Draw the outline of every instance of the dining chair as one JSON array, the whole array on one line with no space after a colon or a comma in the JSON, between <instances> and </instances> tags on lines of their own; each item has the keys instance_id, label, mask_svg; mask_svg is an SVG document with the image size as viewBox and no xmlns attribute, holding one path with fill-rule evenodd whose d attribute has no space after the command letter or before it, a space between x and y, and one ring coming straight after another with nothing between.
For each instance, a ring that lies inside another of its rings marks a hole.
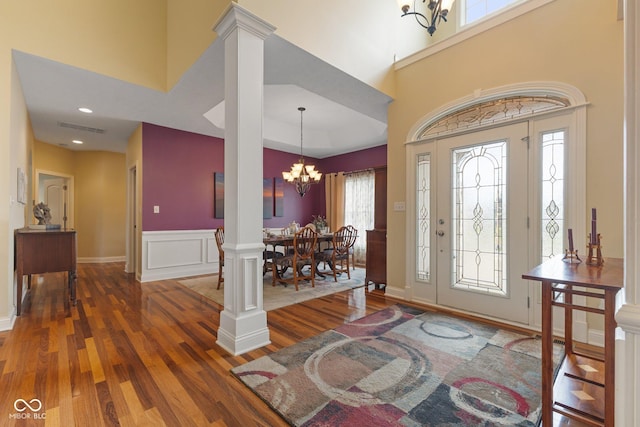
<instances>
[{"instance_id":1,"label":"dining chair","mask_svg":"<svg viewBox=\"0 0 640 427\"><path fill-rule=\"evenodd\" d=\"M346 272L349 279L350 279L349 259L350 255L349 250L352 245L352 229L347 226L344 226L333 232L332 247L327 249L316 255L316 263L323 262L328 263L335 281L337 282L337 275Z\"/></svg>"},{"instance_id":2,"label":"dining chair","mask_svg":"<svg viewBox=\"0 0 640 427\"><path fill-rule=\"evenodd\" d=\"M304 227L293 235L292 252L272 260L272 285L275 286L277 282L286 285L290 283L294 283L296 291L298 291L298 283L302 280L310 280L313 288L315 285L315 263L314 258L317 239L317 233L309 227ZM288 267L292 267L292 277L286 277L282 274ZM308 276L302 271L305 266L310 266L310 273Z\"/></svg>"},{"instance_id":3,"label":"dining chair","mask_svg":"<svg viewBox=\"0 0 640 427\"><path fill-rule=\"evenodd\" d=\"M273 250L268 250L266 244L263 253L263 277L267 272L272 270L272 266L275 258L279 258L285 255L281 252L276 250L275 246L274 244Z\"/></svg>"},{"instance_id":4,"label":"dining chair","mask_svg":"<svg viewBox=\"0 0 640 427\"><path fill-rule=\"evenodd\" d=\"M224 252L223 248L224 240L224 227L218 227L215 231L215 238L219 254L219 269L217 289L220 289L221 283L225 282L224 281L223 273L224 261Z\"/></svg>"},{"instance_id":5,"label":"dining chair","mask_svg":"<svg viewBox=\"0 0 640 427\"><path fill-rule=\"evenodd\" d=\"M355 270L355 253L354 246L358 236L358 231L353 225L349 225L347 226L351 231L349 250L349 253L351 257L351 265L353 270Z\"/></svg>"}]
</instances>

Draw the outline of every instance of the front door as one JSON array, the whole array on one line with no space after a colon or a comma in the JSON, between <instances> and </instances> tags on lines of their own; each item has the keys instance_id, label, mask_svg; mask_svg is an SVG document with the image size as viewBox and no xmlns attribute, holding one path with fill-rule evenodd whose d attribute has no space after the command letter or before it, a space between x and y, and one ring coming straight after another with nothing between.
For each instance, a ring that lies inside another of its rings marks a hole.
<instances>
[{"instance_id":1,"label":"front door","mask_svg":"<svg viewBox=\"0 0 640 427\"><path fill-rule=\"evenodd\" d=\"M527 163L527 123L520 123L443 139L437 142L436 214L435 219L436 274L437 304L515 322L528 323L528 285L520 276L527 268L528 251L527 212Z\"/></svg>"}]
</instances>

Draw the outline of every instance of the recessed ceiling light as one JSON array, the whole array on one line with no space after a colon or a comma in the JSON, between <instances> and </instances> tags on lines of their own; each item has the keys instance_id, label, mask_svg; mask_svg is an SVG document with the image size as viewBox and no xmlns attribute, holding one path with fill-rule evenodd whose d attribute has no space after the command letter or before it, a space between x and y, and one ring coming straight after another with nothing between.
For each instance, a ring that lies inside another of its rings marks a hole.
<instances>
[{"instance_id":1,"label":"recessed ceiling light","mask_svg":"<svg viewBox=\"0 0 640 427\"><path fill-rule=\"evenodd\" d=\"M83 144L83 141L79 140L73 140L72 142L75 144Z\"/></svg>"},{"instance_id":2,"label":"recessed ceiling light","mask_svg":"<svg viewBox=\"0 0 640 427\"><path fill-rule=\"evenodd\" d=\"M79 107L78 110L84 113L91 113L93 112L90 108L84 107Z\"/></svg>"}]
</instances>

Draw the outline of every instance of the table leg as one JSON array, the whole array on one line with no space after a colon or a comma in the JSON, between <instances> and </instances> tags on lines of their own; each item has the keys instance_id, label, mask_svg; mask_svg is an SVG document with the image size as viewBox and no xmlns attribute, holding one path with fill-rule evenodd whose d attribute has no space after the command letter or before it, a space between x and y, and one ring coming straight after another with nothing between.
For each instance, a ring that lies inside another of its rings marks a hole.
<instances>
[{"instance_id":1,"label":"table leg","mask_svg":"<svg viewBox=\"0 0 640 427\"><path fill-rule=\"evenodd\" d=\"M615 298L616 290L605 290L604 327L604 340L605 344L604 353L605 377L604 381L605 395L604 409L605 415L605 426L614 426L615 416L615 330L616 326L615 315Z\"/></svg>"},{"instance_id":2,"label":"table leg","mask_svg":"<svg viewBox=\"0 0 640 427\"><path fill-rule=\"evenodd\" d=\"M548 281L542 281L542 377L542 426L552 426L553 386L553 354L552 350L553 342L552 307L552 282Z\"/></svg>"},{"instance_id":3,"label":"table leg","mask_svg":"<svg viewBox=\"0 0 640 427\"><path fill-rule=\"evenodd\" d=\"M23 278L23 274L22 269L18 268L17 273L17 284L16 305L16 315L20 317L21 311L22 298Z\"/></svg>"},{"instance_id":4,"label":"table leg","mask_svg":"<svg viewBox=\"0 0 640 427\"><path fill-rule=\"evenodd\" d=\"M68 281L70 296L71 301L74 306L77 304L76 295L77 276L76 271L69 271L68 274Z\"/></svg>"},{"instance_id":5,"label":"table leg","mask_svg":"<svg viewBox=\"0 0 640 427\"><path fill-rule=\"evenodd\" d=\"M566 291L564 294L564 299L566 306L564 307L565 321L564 327L565 333L565 354L569 355L573 353L573 308L572 309L573 301L573 295L572 293L573 289L573 285L566 285Z\"/></svg>"}]
</instances>

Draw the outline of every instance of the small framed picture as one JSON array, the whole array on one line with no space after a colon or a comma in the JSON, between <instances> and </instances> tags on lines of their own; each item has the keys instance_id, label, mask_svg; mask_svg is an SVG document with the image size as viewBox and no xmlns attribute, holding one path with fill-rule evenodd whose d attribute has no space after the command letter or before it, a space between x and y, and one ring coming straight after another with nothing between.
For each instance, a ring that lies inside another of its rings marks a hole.
<instances>
[{"instance_id":1,"label":"small framed picture","mask_svg":"<svg viewBox=\"0 0 640 427\"><path fill-rule=\"evenodd\" d=\"M26 176L24 170L21 168L17 168L17 201L22 204L26 204Z\"/></svg>"},{"instance_id":2,"label":"small framed picture","mask_svg":"<svg viewBox=\"0 0 640 427\"><path fill-rule=\"evenodd\" d=\"M284 182L283 178L279 177L274 177L274 217L284 217Z\"/></svg>"},{"instance_id":3,"label":"small framed picture","mask_svg":"<svg viewBox=\"0 0 640 427\"><path fill-rule=\"evenodd\" d=\"M224 219L224 173L218 172L214 172L214 218L219 219Z\"/></svg>"},{"instance_id":4,"label":"small framed picture","mask_svg":"<svg viewBox=\"0 0 640 427\"><path fill-rule=\"evenodd\" d=\"M273 206L274 201L273 196L273 178L263 178L263 219L268 219L272 218L274 209Z\"/></svg>"}]
</instances>

